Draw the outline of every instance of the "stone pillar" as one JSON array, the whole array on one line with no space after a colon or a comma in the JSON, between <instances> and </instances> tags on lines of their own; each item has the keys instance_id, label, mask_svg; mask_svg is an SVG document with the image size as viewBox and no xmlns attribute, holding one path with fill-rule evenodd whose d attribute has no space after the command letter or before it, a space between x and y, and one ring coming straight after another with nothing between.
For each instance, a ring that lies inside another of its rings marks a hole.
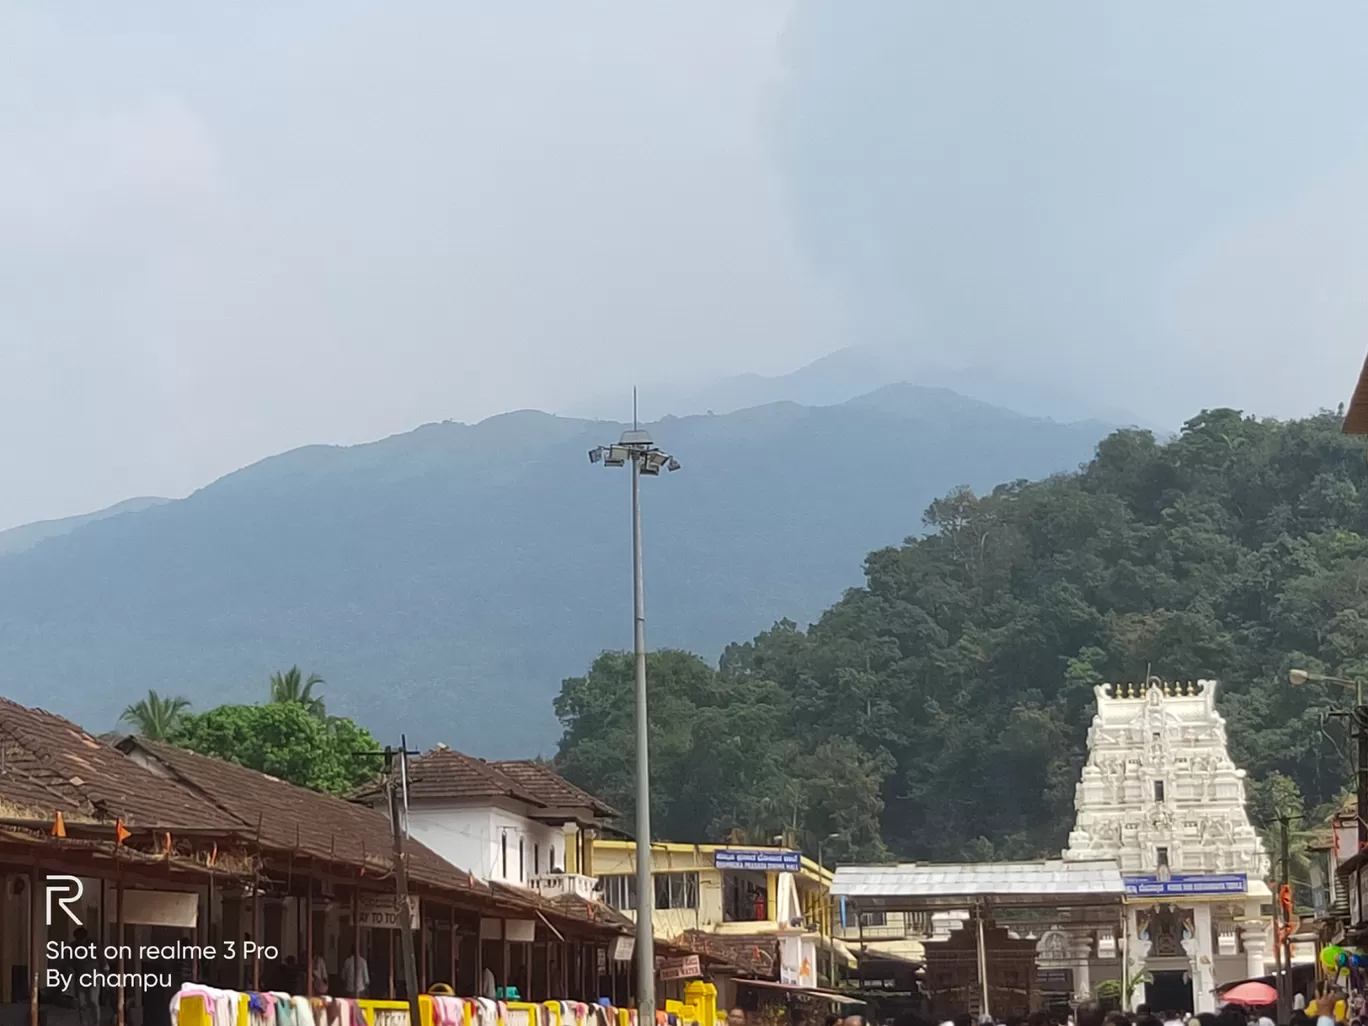
<instances>
[{"instance_id":1,"label":"stone pillar","mask_svg":"<svg viewBox=\"0 0 1368 1026\"><path fill-rule=\"evenodd\" d=\"M1135 906L1128 906L1126 910L1127 948L1127 958L1129 965L1123 964L1121 974L1123 985L1126 977L1138 977L1144 969L1151 945L1151 941L1140 939L1138 935L1137 910ZM1138 983L1132 993L1130 1003L1131 1010L1147 1002L1146 985Z\"/></svg>"},{"instance_id":2,"label":"stone pillar","mask_svg":"<svg viewBox=\"0 0 1368 1026\"><path fill-rule=\"evenodd\" d=\"M1094 942L1090 936L1071 937L1070 954L1073 961L1074 991L1078 1001L1089 1000L1093 994L1090 976L1090 964Z\"/></svg>"},{"instance_id":3,"label":"stone pillar","mask_svg":"<svg viewBox=\"0 0 1368 1026\"><path fill-rule=\"evenodd\" d=\"M1255 902L1246 907L1245 916L1247 921L1240 926L1239 933L1247 964L1245 972L1248 978L1258 978L1265 975L1265 955L1268 938L1266 924L1262 917L1260 906Z\"/></svg>"},{"instance_id":4,"label":"stone pillar","mask_svg":"<svg viewBox=\"0 0 1368 1026\"><path fill-rule=\"evenodd\" d=\"M1193 1011L1198 1014L1216 1011L1214 964L1215 946L1212 925L1210 903L1196 903L1194 911L1194 950L1191 958L1194 1007Z\"/></svg>"}]
</instances>

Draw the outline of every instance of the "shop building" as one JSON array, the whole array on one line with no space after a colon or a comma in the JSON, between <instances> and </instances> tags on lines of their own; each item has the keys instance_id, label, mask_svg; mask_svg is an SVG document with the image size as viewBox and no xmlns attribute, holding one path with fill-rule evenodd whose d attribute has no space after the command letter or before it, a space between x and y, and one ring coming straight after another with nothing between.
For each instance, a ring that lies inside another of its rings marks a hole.
<instances>
[{"instance_id":1,"label":"shop building","mask_svg":"<svg viewBox=\"0 0 1368 1026\"><path fill-rule=\"evenodd\" d=\"M697 951L719 954L752 967L743 979L717 980L722 1003L736 1001L736 988L773 986L815 993L833 980L833 966L853 966L850 949L834 936L830 887L832 873L798 851L779 847L657 842L652 845L653 921L657 938L684 944ZM592 861L605 903L634 920L638 905L635 841L598 837L592 844Z\"/></svg>"},{"instance_id":2,"label":"shop building","mask_svg":"<svg viewBox=\"0 0 1368 1026\"><path fill-rule=\"evenodd\" d=\"M72 968L48 956L49 943L74 945L82 928L100 949L128 950L98 970L154 977L148 985L104 987L97 993L102 1022L130 1026L166 1025L170 992L187 979L236 990L278 990L316 996L320 992L307 968L321 960L329 994L348 996L342 965L354 949L368 961L371 997L405 997L396 951L401 922L414 928L419 988L447 982L457 993L480 994L484 969L524 998L629 1001L634 992L629 922L600 904L578 898L549 900L528 888L479 879L411 837L405 844L411 902L408 911L397 907L392 828L388 816L369 807L308 790L239 766L136 737L102 741L62 718L0 699L0 1023L63 1026L79 1022L77 995L50 982L49 973ZM174 956L143 956L148 944L178 951ZM52 905L47 893L55 886L70 907ZM210 946L220 955L212 960L200 953ZM259 953L244 958L250 941Z\"/></svg>"}]
</instances>

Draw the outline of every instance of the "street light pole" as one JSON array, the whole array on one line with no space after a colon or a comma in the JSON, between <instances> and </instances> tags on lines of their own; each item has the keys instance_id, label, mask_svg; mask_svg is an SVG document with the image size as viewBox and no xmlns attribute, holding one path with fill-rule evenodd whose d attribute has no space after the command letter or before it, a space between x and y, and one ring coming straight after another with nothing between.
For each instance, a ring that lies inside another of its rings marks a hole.
<instances>
[{"instance_id":1,"label":"street light pole","mask_svg":"<svg viewBox=\"0 0 1368 1026\"><path fill-rule=\"evenodd\" d=\"M651 866L649 739L646 670L642 527L640 503L640 463L635 457L631 462L633 529L634 641L636 722L636 823L637 887L636 954L638 966L638 1023L655 1024L653 919L654 893Z\"/></svg>"},{"instance_id":2,"label":"street light pole","mask_svg":"<svg viewBox=\"0 0 1368 1026\"><path fill-rule=\"evenodd\" d=\"M590 462L616 467L631 463L636 744L636 827L637 884L635 956L637 964L637 994L638 1023L644 1026L655 1023L655 965L653 935L654 892L651 869L650 790L649 765L649 727L647 699L642 524L640 501L640 479L642 475L657 477L662 469L673 471L680 469L679 461L656 447L646 431L640 429L635 420L635 396L633 430L625 431L616 445L595 448L588 453Z\"/></svg>"}]
</instances>

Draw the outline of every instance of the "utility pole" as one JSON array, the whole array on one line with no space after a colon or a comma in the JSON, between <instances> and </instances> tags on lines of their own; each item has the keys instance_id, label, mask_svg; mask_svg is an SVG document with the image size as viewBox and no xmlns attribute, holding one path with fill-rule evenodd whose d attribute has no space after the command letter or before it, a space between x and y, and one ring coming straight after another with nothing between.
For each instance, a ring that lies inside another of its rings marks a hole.
<instances>
[{"instance_id":1,"label":"utility pole","mask_svg":"<svg viewBox=\"0 0 1368 1026\"><path fill-rule=\"evenodd\" d=\"M1368 848L1368 706L1363 705L1360 693L1359 701L1354 710L1354 718L1357 752L1357 771L1356 790L1357 794L1356 813L1359 852Z\"/></svg>"},{"instance_id":2,"label":"utility pole","mask_svg":"<svg viewBox=\"0 0 1368 1026\"><path fill-rule=\"evenodd\" d=\"M1289 815L1279 815L1280 837L1280 886L1277 905L1276 952L1278 971L1278 1006L1279 1022L1288 1022L1291 1016L1290 977L1290 953L1291 920Z\"/></svg>"},{"instance_id":3,"label":"utility pole","mask_svg":"<svg viewBox=\"0 0 1368 1026\"><path fill-rule=\"evenodd\" d=\"M417 968L410 911L406 856L404 846L404 825L400 815L399 796L394 784L393 761L397 754L403 767L408 754L406 750L396 752L387 746L386 751L387 772L384 779L392 827L398 926L400 937L405 986L409 1004L410 1023L414 1026L421 1023Z\"/></svg>"}]
</instances>

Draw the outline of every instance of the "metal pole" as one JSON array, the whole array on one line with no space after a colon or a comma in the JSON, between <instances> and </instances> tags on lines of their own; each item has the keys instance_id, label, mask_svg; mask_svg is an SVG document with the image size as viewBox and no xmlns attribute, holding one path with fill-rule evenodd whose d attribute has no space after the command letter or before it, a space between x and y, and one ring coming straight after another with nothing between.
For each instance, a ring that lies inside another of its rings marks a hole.
<instances>
[{"instance_id":1,"label":"metal pole","mask_svg":"<svg viewBox=\"0 0 1368 1026\"><path fill-rule=\"evenodd\" d=\"M649 781L649 730L647 702L642 527L640 500L640 454L633 451L631 475L633 527L634 637L636 704L636 769L637 799L636 803L637 905L635 950L638 970L638 1024L654 1024L656 1009L654 981L653 913L654 895L651 870L650 790Z\"/></svg>"},{"instance_id":2,"label":"metal pole","mask_svg":"<svg viewBox=\"0 0 1368 1026\"><path fill-rule=\"evenodd\" d=\"M986 945L984 927L984 910L980 907L977 922L977 948L978 972L980 981L982 1006L980 1012L980 1017L987 1017L991 1016L987 975Z\"/></svg>"},{"instance_id":3,"label":"metal pole","mask_svg":"<svg viewBox=\"0 0 1368 1026\"><path fill-rule=\"evenodd\" d=\"M1355 719L1357 750L1357 826L1359 852L1368 847L1368 707L1360 704L1355 707Z\"/></svg>"},{"instance_id":4,"label":"metal pole","mask_svg":"<svg viewBox=\"0 0 1368 1026\"><path fill-rule=\"evenodd\" d=\"M44 922L44 909L39 871L36 865L30 870L29 883L29 978L30 1026L39 1026L41 1020L39 1000L40 990L40 979L39 964L43 956L46 930L40 925Z\"/></svg>"},{"instance_id":5,"label":"metal pole","mask_svg":"<svg viewBox=\"0 0 1368 1026\"><path fill-rule=\"evenodd\" d=\"M1289 817L1279 816L1281 866L1277 918L1280 925L1277 931L1278 965L1279 969L1278 988L1278 1006L1279 1022L1288 1022L1291 1012L1290 985L1290 946L1288 942L1291 934L1290 910L1283 900L1284 894L1290 894L1289 866L1290 862Z\"/></svg>"}]
</instances>

